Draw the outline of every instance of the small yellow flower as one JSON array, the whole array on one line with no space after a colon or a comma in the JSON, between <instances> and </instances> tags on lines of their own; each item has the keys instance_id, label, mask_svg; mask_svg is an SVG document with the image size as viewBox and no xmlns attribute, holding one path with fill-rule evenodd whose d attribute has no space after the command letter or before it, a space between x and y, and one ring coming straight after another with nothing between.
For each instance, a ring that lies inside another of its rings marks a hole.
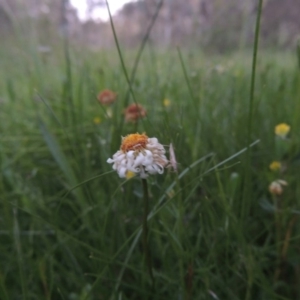
<instances>
[{"instance_id":1,"label":"small yellow flower","mask_svg":"<svg viewBox=\"0 0 300 300\"><path fill-rule=\"evenodd\" d=\"M171 105L171 101L168 99L166 98L163 100L163 104L165 107L169 107Z\"/></svg>"},{"instance_id":2,"label":"small yellow flower","mask_svg":"<svg viewBox=\"0 0 300 300\"><path fill-rule=\"evenodd\" d=\"M129 169L126 173L126 179L128 180L132 178L137 174L131 171Z\"/></svg>"},{"instance_id":3,"label":"small yellow flower","mask_svg":"<svg viewBox=\"0 0 300 300\"><path fill-rule=\"evenodd\" d=\"M97 117L96 117L93 119L93 123L97 125L101 123L101 118Z\"/></svg>"},{"instance_id":4,"label":"small yellow flower","mask_svg":"<svg viewBox=\"0 0 300 300\"><path fill-rule=\"evenodd\" d=\"M269 166L270 170L276 172L274 171L279 171L281 168L281 163L278 161L273 161Z\"/></svg>"},{"instance_id":5,"label":"small yellow flower","mask_svg":"<svg viewBox=\"0 0 300 300\"><path fill-rule=\"evenodd\" d=\"M290 126L287 124L285 123L281 123L276 126L275 127L275 134L280 137L283 138L285 138L289 132L290 130Z\"/></svg>"}]
</instances>

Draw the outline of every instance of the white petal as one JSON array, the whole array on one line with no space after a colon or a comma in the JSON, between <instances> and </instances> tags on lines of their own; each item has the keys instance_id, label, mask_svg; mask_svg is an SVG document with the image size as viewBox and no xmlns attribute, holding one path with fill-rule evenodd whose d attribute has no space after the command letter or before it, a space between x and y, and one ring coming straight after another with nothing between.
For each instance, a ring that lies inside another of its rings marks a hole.
<instances>
[{"instance_id":1,"label":"white petal","mask_svg":"<svg viewBox=\"0 0 300 300\"><path fill-rule=\"evenodd\" d=\"M148 176L147 172L146 174L143 168L141 168L140 177L143 178L147 178Z\"/></svg>"},{"instance_id":2,"label":"white petal","mask_svg":"<svg viewBox=\"0 0 300 300\"><path fill-rule=\"evenodd\" d=\"M134 162L134 167L141 165L145 159L144 155L141 153L139 153Z\"/></svg>"},{"instance_id":3,"label":"white petal","mask_svg":"<svg viewBox=\"0 0 300 300\"><path fill-rule=\"evenodd\" d=\"M124 160L120 161L120 165L124 167L125 167L127 163L126 160L127 159L122 159Z\"/></svg>"},{"instance_id":4,"label":"white petal","mask_svg":"<svg viewBox=\"0 0 300 300\"><path fill-rule=\"evenodd\" d=\"M147 171L151 174L156 174L157 172L157 170L152 166L154 165L150 165L145 168L146 170Z\"/></svg>"},{"instance_id":5,"label":"white petal","mask_svg":"<svg viewBox=\"0 0 300 300\"><path fill-rule=\"evenodd\" d=\"M130 150L132 151L128 151L126 155L127 159L133 159L134 157L134 151Z\"/></svg>"},{"instance_id":6,"label":"white petal","mask_svg":"<svg viewBox=\"0 0 300 300\"><path fill-rule=\"evenodd\" d=\"M145 154L146 153L144 165L152 164L153 162L153 156L151 151L147 150L145 150Z\"/></svg>"},{"instance_id":7,"label":"white petal","mask_svg":"<svg viewBox=\"0 0 300 300\"><path fill-rule=\"evenodd\" d=\"M126 173L127 169L123 167L121 167L121 169L120 167L118 171L119 177L124 178L126 177Z\"/></svg>"},{"instance_id":8,"label":"white petal","mask_svg":"<svg viewBox=\"0 0 300 300\"><path fill-rule=\"evenodd\" d=\"M134 167L134 160L129 160L128 158L126 166L128 170L130 170L134 168L133 165Z\"/></svg>"},{"instance_id":9,"label":"white petal","mask_svg":"<svg viewBox=\"0 0 300 300\"><path fill-rule=\"evenodd\" d=\"M134 171L132 172L139 173L140 173L141 169L140 167L136 167L132 169Z\"/></svg>"},{"instance_id":10,"label":"white petal","mask_svg":"<svg viewBox=\"0 0 300 300\"><path fill-rule=\"evenodd\" d=\"M152 152L149 150L145 149L146 158L147 157L152 157Z\"/></svg>"},{"instance_id":11,"label":"white petal","mask_svg":"<svg viewBox=\"0 0 300 300\"><path fill-rule=\"evenodd\" d=\"M151 144L158 144L158 139L156 138L150 138L148 139Z\"/></svg>"},{"instance_id":12,"label":"white petal","mask_svg":"<svg viewBox=\"0 0 300 300\"><path fill-rule=\"evenodd\" d=\"M158 164L154 165L154 167L157 171L159 174L163 174L164 170L163 166L159 165L161 164Z\"/></svg>"},{"instance_id":13,"label":"white petal","mask_svg":"<svg viewBox=\"0 0 300 300\"><path fill-rule=\"evenodd\" d=\"M117 162L121 162L125 157L125 154L121 154L119 155L115 158L116 163Z\"/></svg>"}]
</instances>

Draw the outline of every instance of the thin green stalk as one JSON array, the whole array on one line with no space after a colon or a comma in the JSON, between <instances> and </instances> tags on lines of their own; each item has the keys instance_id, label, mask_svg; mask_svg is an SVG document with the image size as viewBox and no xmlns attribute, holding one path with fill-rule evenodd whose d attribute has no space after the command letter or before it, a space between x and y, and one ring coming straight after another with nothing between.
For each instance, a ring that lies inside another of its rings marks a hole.
<instances>
[{"instance_id":1,"label":"thin green stalk","mask_svg":"<svg viewBox=\"0 0 300 300\"><path fill-rule=\"evenodd\" d=\"M146 33L142 41L141 45L139 49L136 57L134 61L133 69L132 69L130 78L130 82L132 82L134 81L138 65L142 54L146 44L149 38L150 33L153 27L158 16L158 15L163 3L163 0L161 0L158 4L155 12L152 18L148 28L147 27ZM128 105L130 90L128 90L126 94L125 99L124 106L126 106Z\"/></svg>"},{"instance_id":2,"label":"thin green stalk","mask_svg":"<svg viewBox=\"0 0 300 300\"><path fill-rule=\"evenodd\" d=\"M20 233L17 214L17 209L15 208L13 208L14 224L14 237L16 250L17 254L17 258L19 269L19 273L22 291L22 299L28 299L27 284L26 286L25 277L24 264L22 250L20 238Z\"/></svg>"},{"instance_id":3,"label":"thin green stalk","mask_svg":"<svg viewBox=\"0 0 300 300\"><path fill-rule=\"evenodd\" d=\"M281 269L280 265L281 263L281 231L282 225L280 213L280 208L279 206L280 202L280 198L274 195L273 200L275 211L274 211L275 231L275 236L276 236L275 240L277 256L276 257L276 267L274 275L274 281L275 285L279 277Z\"/></svg>"},{"instance_id":4,"label":"thin green stalk","mask_svg":"<svg viewBox=\"0 0 300 300\"><path fill-rule=\"evenodd\" d=\"M187 259L188 246L189 242L186 237L187 237L183 230L184 230L185 226L184 225L184 199L178 195L178 203L177 201L178 208L178 212L177 229L178 239L181 245L181 249L179 249L180 253L180 255L178 258L179 269L180 277L180 282L182 290L182 293L187 300L190 299L189 296L191 294L191 290L189 289L189 285L187 284L186 271L186 266L185 261L186 263ZM178 177L178 173L176 177L176 179L178 187L178 191L180 189ZM182 192L181 195L183 195Z\"/></svg>"},{"instance_id":5,"label":"thin green stalk","mask_svg":"<svg viewBox=\"0 0 300 300\"><path fill-rule=\"evenodd\" d=\"M297 46L297 52L296 50L297 53L298 65L299 71L300 69L300 39L298 39Z\"/></svg>"},{"instance_id":6,"label":"thin green stalk","mask_svg":"<svg viewBox=\"0 0 300 300\"><path fill-rule=\"evenodd\" d=\"M63 43L63 47L66 65L65 66L66 77L63 91L63 95L65 99L66 103L68 103L68 110L65 114L68 119L67 118L68 125L74 125L76 124L76 120L74 104L72 89L72 78L71 63L71 59L70 55L69 46L68 32L64 32Z\"/></svg>"},{"instance_id":7,"label":"thin green stalk","mask_svg":"<svg viewBox=\"0 0 300 300\"><path fill-rule=\"evenodd\" d=\"M177 49L177 50L181 65L184 75L185 80L187 84L190 95L193 100L194 104L195 102L195 96L194 96L192 88L188 77L186 69L182 56L181 52L178 46Z\"/></svg>"},{"instance_id":8,"label":"thin green stalk","mask_svg":"<svg viewBox=\"0 0 300 300\"><path fill-rule=\"evenodd\" d=\"M248 246L247 251L248 252L249 252L247 256L247 261L248 263L246 264L247 276L247 287L245 299L253 299L252 295L251 294L253 282L253 258L251 254L251 248L250 250Z\"/></svg>"},{"instance_id":9,"label":"thin green stalk","mask_svg":"<svg viewBox=\"0 0 300 300\"><path fill-rule=\"evenodd\" d=\"M252 66L251 79L250 92L249 103L248 118L247 139L246 144L247 142L248 148L246 153L245 170L245 179L243 193L243 198L241 218L245 219L251 199L251 188L250 167L251 169L250 163L251 153L250 146L251 136L253 124L253 106L254 100L255 84L256 72L257 58L259 38L260 28L261 15L262 11L263 0L259 0L258 10L257 14L255 30L255 35L253 51Z\"/></svg>"},{"instance_id":10,"label":"thin green stalk","mask_svg":"<svg viewBox=\"0 0 300 300\"><path fill-rule=\"evenodd\" d=\"M110 23L114 38L117 49L118 54L121 64L122 69L125 76L126 81L128 85L128 94L132 94L131 95L135 103L137 103L134 92L132 87L132 83L129 77L122 53L117 36L112 17L108 1L106 0L106 2L107 10L109 15ZM121 120L120 123L119 130L115 131L112 138L113 143L112 144L112 151L119 138L119 133L123 125L124 120Z\"/></svg>"},{"instance_id":11,"label":"thin green stalk","mask_svg":"<svg viewBox=\"0 0 300 300\"><path fill-rule=\"evenodd\" d=\"M178 235L178 239L181 243L181 245L182 249L178 249L181 250L180 256L178 259L180 278L180 282L182 289L182 291L186 300L190 299L191 289L190 291L189 286L190 285L186 284L186 279L184 267L184 264L187 256L184 249L184 245L186 245L187 250L188 248L188 240L185 238L186 236L183 231L184 229L184 198L183 193L181 193L181 197L178 196L177 206L178 208L178 218L176 224ZM174 154L173 162L174 166L172 165L173 168L176 174L175 175L175 180L176 184L174 188L175 195L181 191L178 172L177 167L177 162ZM170 146L170 153L172 153L173 149L172 143Z\"/></svg>"},{"instance_id":12,"label":"thin green stalk","mask_svg":"<svg viewBox=\"0 0 300 300\"><path fill-rule=\"evenodd\" d=\"M149 247L148 242L148 224L149 204L149 198L147 181L146 179L142 179L143 191L144 206L143 223L143 237L142 235L143 243L144 253L147 266L150 278L151 278L152 284L152 289L154 289L154 285L155 283L152 268L151 256Z\"/></svg>"},{"instance_id":13,"label":"thin green stalk","mask_svg":"<svg viewBox=\"0 0 300 300\"><path fill-rule=\"evenodd\" d=\"M129 88L129 90L134 100L136 103L135 96L132 86L132 83L129 77L125 63L123 57L122 53L117 36L112 17L108 1L106 0L106 4L110 20L110 23L114 38L117 49L121 64L124 75Z\"/></svg>"},{"instance_id":14,"label":"thin green stalk","mask_svg":"<svg viewBox=\"0 0 300 300\"><path fill-rule=\"evenodd\" d=\"M134 80L137 69L139 62L147 41L148 41L150 33L154 25L159 13L163 3L163 0L158 3L157 8L146 31L146 33L144 37L136 58L134 64L130 77L129 76L125 64L122 53L117 36L111 14L109 5L107 0L106 0L106 4L110 20L110 22L115 42L120 60L123 72L125 76L126 81L128 85L128 90L125 97L124 106L125 107L128 105L130 93L132 96L133 100L136 105L137 103L134 92L132 87L132 83ZM118 129L119 129L116 133L117 137L114 137L113 140L119 139L119 133L124 123L124 119L121 118ZM138 127L138 121L135 126Z\"/></svg>"}]
</instances>

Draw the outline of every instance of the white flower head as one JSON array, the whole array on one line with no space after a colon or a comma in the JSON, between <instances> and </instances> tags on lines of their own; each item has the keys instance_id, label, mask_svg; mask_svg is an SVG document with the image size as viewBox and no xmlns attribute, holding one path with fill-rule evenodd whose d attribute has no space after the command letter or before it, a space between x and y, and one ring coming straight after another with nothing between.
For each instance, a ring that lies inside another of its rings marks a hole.
<instances>
[{"instance_id":1,"label":"white flower head","mask_svg":"<svg viewBox=\"0 0 300 300\"><path fill-rule=\"evenodd\" d=\"M288 185L288 183L286 181L280 179L273 181L269 186L269 190L272 195L281 195L283 192L283 187Z\"/></svg>"},{"instance_id":2,"label":"white flower head","mask_svg":"<svg viewBox=\"0 0 300 300\"><path fill-rule=\"evenodd\" d=\"M166 165L169 163L165 155L165 150L163 146L158 142L157 138L150 138L145 134L137 134L130 134L122 138L122 143L120 149L112 156L114 157L107 160L108 163L113 163L113 169L118 172L119 177L126 178L127 172L132 172L138 175L142 178L147 178L151 174L162 174Z\"/></svg>"}]
</instances>

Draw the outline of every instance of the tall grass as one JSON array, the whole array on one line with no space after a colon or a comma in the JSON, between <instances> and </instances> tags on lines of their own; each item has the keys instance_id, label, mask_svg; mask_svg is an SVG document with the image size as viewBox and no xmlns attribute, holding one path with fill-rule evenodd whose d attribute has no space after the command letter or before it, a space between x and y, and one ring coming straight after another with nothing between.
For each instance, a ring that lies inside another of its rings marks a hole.
<instances>
[{"instance_id":1,"label":"tall grass","mask_svg":"<svg viewBox=\"0 0 300 300\"><path fill-rule=\"evenodd\" d=\"M256 84L252 91L251 124L249 131L249 94L251 79L251 52L211 58L196 49L170 49L166 52L145 43L135 64L136 54L119 46L119 52L80 50L75 46L63 48L63 42L47 54L38 53L36 42L27 43L23 42L1 47L0 98L1 115L0 132L1 199L0 222L0 299L279 299L296 299L300 297L299 282L299 182L299 117L300 77L296 54L273 54L269 52L260 52L257 59ZM151 281L145 268L142 242L143 192L139 178L122 181L106 162L118 149L122 136L136 131L157 137L162 144L173 143L179 165L179 174L166 170L164 175L149 177L150 211L148 219L149 237L155 283L155 293L150 289ZM135 101L146 107L148 113L146 118L136 124L123 122L123 110L126 105ZM292 128L286 151L278 158L274 125L287 122ZM98 103L96 96L104 87L118 92L118 100L112 106L112 117L108 116L105 108ZM278 178L285 179L289 184L280 197L274 199L268 190L269 183ZM286 168L276 173L269 170L269 164L274 160L281 160ZM249 194L245 192L244 183L248 175L250 179ZM166 97L172 102L167 108L163 103ZM100 124L93 124L94 117L102 118Z\"/></svg>"}]
</instances>

